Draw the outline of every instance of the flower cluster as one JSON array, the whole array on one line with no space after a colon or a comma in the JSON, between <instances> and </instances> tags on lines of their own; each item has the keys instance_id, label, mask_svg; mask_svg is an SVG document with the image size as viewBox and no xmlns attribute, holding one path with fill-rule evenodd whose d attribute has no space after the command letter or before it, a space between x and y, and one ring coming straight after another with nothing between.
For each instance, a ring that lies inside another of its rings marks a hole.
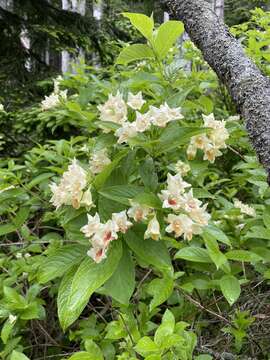
<instances>
[{"instance_id":1,"label":"flower cluster","mask_svg":"<svg viewBox=\"0 0 270 360\"><path fill-rule=\"evenodd\" d=\"M85 206L89 207L93 206L92 197L90 189L84 190L87 186L87 174L85 170L78 164L76 159L74 159L68 169L63 175L59 185L53 182L50 186L53 195L50 201L57 209L63 205L70 205L77 209L81 206Z\"/></svg>"},{"instance_id":2,"label":"flower cluster","mask_svg":"<svg viewBox=\"0 0 270 360\"><path fill-rule=\"evenodd\" d=\"M255 212L254 208L253 208L248 205L241 202L240 200L236 199L234 201L234 206L239 209L240 209L241 213L244 214L248 215L249 216L254 217L256 216L256 212Z\"/></svg>"},{"instance_id":3,"label":"flower cluster","mask_svg":"<svg viewBox=\"0 0 270 360\"><path fill-rule=\"evenodd\" d=\"M191 185L183 180L179 173L174 176L169 173L167 179L167 186L166 190L162 190L159 196L163 203L163 208L168 208L173 210L176 214L169 214L167 220L169 224L166 228L166 232L170 233L174 232L176 237L184 236L184 239L191 240L194 234L199 234L202 232L202 228L208 224L210 217L206 210L207 204L203 205L201 201L193 197L192 189L186 192L186 189L191 187Z\"/></svg>"},{"instance_id":4,"label":"flower cluster","mask_svg":"<svg viewBox=\"0 0 270 360\"><path fill-rule=\"evenodd\" d=\"M98 263L102 261L106 257L106 253L110 245L111 241L118 239L118 232L125 233L133 224L128 220L127 215L125 210L121 212L112 214L112 219L108 220L105 224L100 222L99 214L96 213L94 216L88 215L88 223L80 229L90 240L92 247L87 253L94 261Z\"/></svg>"},{"instance_id":5,"label":"flower cluster","mask_svg":"<svg viewBox=\"0 0 270 360\"><path fill-rule=\"evenodd\" d=\"M150 106L148 111L144 114L136 110L140 110L146 101L142 98L142 93L135 94L129 93L127 103L125 102L121 93L117 92L116 96L111 95L110 93L109 98L105 104L98 106L100 113L100 119L103 121L107 121L115 123L121 126L116 130L115 134L120 144L125 143L131 138L137 135L150 129L151 125L154 125L160 127L165 127L169 122L183 118L181 112L181 108L170 108L167 103L163 104L159 107ZM128 107L136 111L136 118L134 122L129 122L127 117L128 111Z\"/></svg>"},{"instance_id":6,"label":"flower cluster","mask_svg":"<svg viewBox=\"0 0 270 360\"><path fill-rule=\"evenodd\" d=\"M62 102L60 101L65 101L67 98L67 90L63 90L61 91L59 87L63 77L59 76L54 80L54 90L49 96L45 96L45 98L41 103L41 107L43 111L44 111L48 110L57 106Z\"/></svg>"},{"instance_id":7,"label":"flower cluster","mask_svg":"<svg viewBox=\"0 0 270 360\"><path fill-rule=\"evenodd\" d=\"M209 134L203 134L192 137L189 145L187 151L187 155L190 160L194 159L196 155L198 149L202 150L204 153L203 159L214 163L216 157L223 155L220 150L226 148L226 141L229 137L229 134L225 126L226 122L224 121L219 121L215 120L214 116L215 115L211 114L207 116L203 114L204 124L204 128L210 128L211 130Z\"/></svg>"}]
</instances>

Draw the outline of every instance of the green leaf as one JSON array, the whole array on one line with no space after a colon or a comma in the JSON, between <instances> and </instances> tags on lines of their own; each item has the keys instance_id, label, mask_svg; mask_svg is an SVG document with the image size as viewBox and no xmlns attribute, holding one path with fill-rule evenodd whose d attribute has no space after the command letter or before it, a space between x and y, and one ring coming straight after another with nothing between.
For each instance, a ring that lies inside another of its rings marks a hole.
<instances>
[{"instance_id":1,"label":"green leaf","mask_svg":"<svg viewBox=\"0 0 270 360\"><path fill-rule=\"evenodd\" d=\"M66 272L73 266L81 262L87 255L86 255L88 247L77 244L75 245L70 245L62 246L61 248L57 249L48 256L41 264L38 272L37 277L39 283L45 283L57 277L61 276Z\"/></svg>"},{"instance_id":2,"label":"green leaf","mask_svg":"<svg viewBox=\"0 0 270 360\"><path fill-rule=\"evenodd\" d=\"M134 44L128 46L121 51L116 61L117 65L118 64L126 65L134 61L136 61L146 59L152 59L154 58L154 54L152 50L149 46L142 44Z\"/></svg>"},{"instance_id":3,"label":"green leaf","mask_svg":"<svg viewBox=\"0 0 270 360\"><path fill-rule=\"evenodd\" d=\"M24 224L28 217L30 212L30 208L28 207L21 207L16 216L13 220L13 222L17 228L19 228Z\"/></svg>"},{"instance_id":4,"label":"green leaf","mask_svg":"<svg viewBox=\"0 0 270 360\"><path fill-rule=\"evenodd\" d=\"M177 253L176 252L175 259L181 259L194 262L205 263L212 263L212 261L206 249L192 246L191 246L180 249Z\"/></svg>"},{"instance_id":5,"label":"green leaf","mask_svg":"<svg viewBox=\"0 0 270 360\"><path fill-rule=\"evenodd\" d=\"M11 355L10 360L30 360L27 356L22 353L15 350L13 350Z\"/></svg>"},{"instance_id":6,"label":"green leaf","mask_svg":"<svg viewBox=\"0 0 270 360\"><path fill-rule=\"evenodd\" d=\"M78 352L73 355L72 356L67 359L69 360L98 360L98 358L97 358L93 355L85 351L80 351L82 352Z\"/></svg>"},{"instance_id":7,"label":"green leaf","mask_svg":"<svg viewBox=\"0 0 270 360\"><path fill-rule=\"evenodd\" d=\"M263 221L265 226L269 229L270 229L270 206L266 206L263 213Z\"/></svg>"},{"instance_id":8,"label":"green leaf","mask_svg":"<svg viewBox=\"0 0 270 360\"><path fill-rule=\"evenodd\" d=\"M127 232L124 237L128 245L134 252L138 256L147 263L152 265L161 271L166 272L172 273L173 270L169 254L166 246L164 242L151 240L152 239L144 239L144 232L141 231L141 227L135 225L132 229Z\"/></svg>"},{"instance_id":9,"label":"green leaf","mask_svg":"<svg viewBox=\"0 0 270 360\"><path fill-rule=\"evenodd\" d=\"M212 356L205 354L197 356L196 356L194 360L211 360L214 358Z\"/></svg>"},{"instance_id":10,"label":"green leaf","mask_svg":"<svg viewBox=\"0 0 270 360\"><path fill-rule=\"evenodd\" d=\"M143 183L145 187L154 192L157 188L158 184L158 176L155 167L154 162L152 158L148 158L140 165L139 170L140 176Z\"/></svg>"},{"instance_id":11,"label":"green leaf","mask_svg":"<svg viewBox=\"0 0 270 360\"><path fill-rule=\"evenodd\" d=\"M104 184L111 174L113 170L117 167L121 160L126 156L128 152L127 150L122 150L124 151L120 151L115 158L110 164L106 166L102 172L96 176L93 182L93 186L98 190L101 189Z\"/></svg>"},{"instance_id":12,"label":"green leaf","mask_svg":"<svg viewBox=\"0 0 270 360\"><path fill-rule=\"evenodd\" d=\"M144 189L141 187L133 185L115 185L117 186L113 186L105 188L104 188L98 192L102 195L102 196L111 200L113 200L122 204L130 206L130 200L137 196L139 193L143 192Z\"/></svg>"},{"instance_id":13,"label":"green leaf","mask_svg":"<svg viewBox=\"0 0 270 360\"><path fill-rule=\"evenodd\" d=\"M139 353L139 354L143 356L148 354L152 352L156 352L160 349L158 347L153 340L152 341L150 337L145 336L140 339L135 347L135 351Z\"/></svg>"},{"instance_id":14,"label":"green leaf","mask_svg":"<svg viewBox=\"0 0 270 360\"><path fill-rule=\"evenodd\" d=\"M147 292L154 297L151 301L150 306L150 311L157 307L168 299L172 293L174 285L174 280L170 277L165 276L163 279L157 278L151 281L148 286L147 291Z\"/></svg>"},{"instance_id":15,"label":"green leaf","mask_svg":"<svg viewBox=\"0 0 270 360\"><path fill-rule=\"evenodd\" d=\"M175 123L173 123L167 127L163 132L161 136L158 141L158 143L157 150L158 154L164 153L183 145L189 142L191 137L206 132L206 129L201 128L197 127L182 127Z\"/></svg>"},{"instance_id":16,"label":"green leaf","mask_svg":"<svg viewBox=\"0 0 270 360\"><path fill-rule=\"evenodd\" d=\"M126 245L123 248L123 254L117 268L113 274L110 278L105 284L104 286L109 295L116 300L122 304L127 305L129 304L129 301L134 291L135 285L135 269L133 260L129 250Z\"/></svg>"},{"instance_id":17,"label":"green leaf","mask_svg":"<svg viewBox=\"0 0 270 360\"><path fill-rule=\"evenodd\" d=\"M13 232L17 230L17 227L14 225L10 223L8 224L6 224L0 225L0 236L2 236Z\"/></svg>"},{"instance_id":18,"label":"green leaf","mask_svg":"<svg viewBox=\"0 0 270 360\"><path fill-rule=\"evenodd\" d=\"M129 19L131 23L137 30L141 32L141 33L146 39L151 40L153 36L154 22L152 17L149 17L143 14L137 13L131 13L125 12L124 11L123 16Z\"/></svg>"},{"instance_id":19,"label":"green leaf","mask_svg":"<svg viewBox=\"0 0 270 360\"><path fill-rule=\"evenodd\" d=\"M64 277L60 285L57 302L58 306L58 314L61 326L64 330L74 322L79 316L88 302L91 295L109 279L116 269L122 254L122 246L121 241L114 241L109 249L107 257L105 260L98 264L88 257L84 260L78 268L73 277L70 272Z\"/></svg>"},{"instance_id":20,"label":"green leaf","mask_svg":"<svg viewBox=\"0 0 270 360\"><path fill-rule=\"evenodd\" d=\"M154 338L155 343L160 346L166 338L174 333L175 325L175 319L173 313L169 310L167 309L164 314L162 318L162 322L158 329L156 330Z\"/></svg>"},{"instance_id":21,"label":"green leaf","mask_svg":"<svg viewBox=\"0 0 270 360\"><path fill-rule=\"evenodd\" d=\"M241 291L241 288L238 279L231 275L224 275L219 281L221 290L224 296L230 305L232 305L236 302L240 295Z\"/></svg>"},{"instance_id":22,"label":"green leaf","mask_svg":"<svg viewBox=\"0 0 270 360\"><path fill-rule=\"evenodd\" d=\"M27 186L28 189L32 189L35 186L46 180L47 180L56 174L52 173L44 173L42 174L41 174L36 177L32 180L31 181Z\"/></svg>"},{"instance_id":23,"label":"green leaf","mask_svg":"<svg viewBox=\"0 0 270 360\"><path fill-rule=\"evenodd\" d=\"M168 21L164 23L158 28L158 31L156 37L154 41L154 47L160 59L161 59L165 58L168 53L168 52L173 45L174 45L176 41L181 35L184 31L184 26L182 22L176 21Z\"/></svg>"},{"instance_id":24,"label":"green leaf","mask_svg":"<svg viewBox=\"0 0 270 360\"><path fill-rule=\"evenodd\" d=\"M144 193L140 193L132 200L136 203L138 203L142 205L145 205L154 209L162 209L162 203L158 196L152 193L146 193L142 192Z\"/></svg>"},{"instance_id":25,"label":"green leaf","mask_svg":"<svg viewBox=\"0 0 270 360\"><path fill-rule=\"evenodd\" d=\"M85 342L85 349L87 350L88 354L92 356L94 360L104 360L104 358L101 350L99 346L91 339L87 339Z\"/></svg>"},{"instance_id":26,"label":"green leaf","mask_svg":"<svg viewBox=\"0 0 270 360\"><path fill-rule=\"evenodd\" d=\"M233 250L231 251L230 251L225 254L227 258L227 259L231 260L247 262L255 262L262 261L263 259L262 257L252 252L244 250Z\"/></svg>"},{"instance_id":27,"label":"green leaf","mask_svg":"<svg viewBox=\"0 0 270 360\"><path fill-rule=\"evenodd\" d=\"M209 235L210 235L215 239L220 242L225 244L231 247L231 243L229 239L225 233L213 224L209 224L208 226L204 228L204 234Z\"/></svg>"},{"instance_id":28,"label":"green leaf","mask_svg":"<svg viewBox=\"0 0 270 360\"><path fill-rule=\"evenodd\" d=\"M212 260L218 269L220 268L226 272L230 272L230 267L226 257L220 250L217 242L214 237L208 234L204 233L203 236L206 247L209 255Z\"/></svg>"},{"instance_id":29,"label":"green leaf","mask_svg":"<svg viewBox=\"0 0 270 360\"><path fill-rule=\"evenodd\" d=\"M3 326L2 327L1 334L1 338L4 344L6 344L11 333L13 328L16 323L16 320L11 322L8 317Z\"/></svg>"}]
</instances>

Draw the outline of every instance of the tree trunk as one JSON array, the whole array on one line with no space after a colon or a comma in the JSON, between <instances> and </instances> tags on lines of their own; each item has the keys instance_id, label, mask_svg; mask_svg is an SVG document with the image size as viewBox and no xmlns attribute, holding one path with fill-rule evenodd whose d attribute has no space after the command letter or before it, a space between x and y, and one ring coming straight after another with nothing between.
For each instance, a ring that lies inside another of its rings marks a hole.
<instances>
[{"instance_id":1,"label":"tree trunk","mask_svg":"<svg viewBox=\"0 0 270 360\"><path fill-rule=\"evenodd\" d=\"M86 0L62 0L62 9L70 11L79 13L80 15L84 16L86 12ZM72 56L71 55L68 51L64 50L62 52L62 59L61 64L62 72L64 73L68 71L70 67L70 64L72 60ZM79 53L81 58L84 58L84 53L82 49L80 49Z\"/></svg>"},{"instance_id":2,"label":"tree trunk","mask_svg":"<svg viewBox=\"0 0 270 360\"><path fill-rule=\"evenodd\" d=\"M255 149L260 162L263 164L268 173L268 182L270 177L270 79L263 75L253 62L246 56L240 44L231 34L228 29L212 10L210 5L203 0L165 0L163 2L171 17L183 21L185 28L191 39L198 47L202 52L205 59L217 74L219 78L227 87L233 99L246 122L246 126L252 143Z\"/></svg>"}]
</instances>

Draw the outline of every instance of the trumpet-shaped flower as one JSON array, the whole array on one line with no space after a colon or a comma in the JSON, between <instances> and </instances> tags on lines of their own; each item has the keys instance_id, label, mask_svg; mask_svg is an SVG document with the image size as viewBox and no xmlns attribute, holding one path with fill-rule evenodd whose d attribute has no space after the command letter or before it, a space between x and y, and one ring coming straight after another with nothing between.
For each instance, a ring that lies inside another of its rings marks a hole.
<instances>
[{"instance_id":1,"label":"trumpet-shaped flower","mask_svg":"<svg viewBox=\"0 0 270 360\"><path fill-rule=\"evenodd\" d=\"M123 233L127 233L126 232L133 224L129 221L127 217L126 210L123 211L118 213L113 213L112 216L112 222L113 220L117 227L117 231L119 231Z\"/></svg>"},{"instance_id":2,"label":"trumpet-shaped flower","mask_svg":"<svg viewBox=\"0 0 270 360\"><path fill-rule=\"evenodd\" d=\"M106 149L102 149L93 153L90 160L90 170L93 174L97 174L103 171L104 168L111 163L111 161L107 155L107 153Z\"/></svg>"},{"instance_id":3,"label":"trumpet-shaped flower","mask_svg":"<svg viewBox=\"0 0 270 360\"><path fill-rule=\"evenodd\" d=\"M169 224L166 228L166 232L170 233L174 232L176 237L179 237L183 235L184 239L187 240L191 240L193 236L193 234L200 234L201 232L201 227L194 223L187 215L183 214L177 215L173 214L169 214L168 217L167 221Z\"/></svg>"},{"instance_id":4,"label":"trumpet-shaped flower","mask_svg":"<svg viewBox=\"0 0 270 360\"><path fill-rule=\"evenodd\" d=\"M135 123L125 122L123 125L123 126L116 130L115 135L117 138L118 136L118 144L127 143L129 139L136 136L137 134L136 124Z\"/></svg>"},{"instance_id":5,"label":"trumpet-shaped flower","mask_svg":"<svg viewBox=\"0 0 270 360\"><path fill-rule=\"evenodd\" d=\"M139 132L143 132L147 130L151 127L151 118L149 115L149 113L141 114L140 112L136 112L136 123L135 121L136 130Z\"/></svg>"},{"instance_id":6,"label":"trumpet-shaped flower","mask_svg":"<svg viewBox=\"0 0 270 360\"><path fill-rule=\"evenodd\" d=\"M87 213L88 223L81 228L81 230L84 234L86 237L91 238L99 229L101 224L99 214L97 213L93 216L92 216L88 214Z\"/></svg>"},{"instance_id":7,"label":"trumpet-shaped flower","mask_svg":"<svg viewBox=\"0 0 270 360\"><path fill-rule=\"evenodd\" d=\"M128 106L135 110L140 110L144 104L145 103L145 99L144 101L141 90L139 93L135 94L135 95L130 92L129 92L128 96L128 100L127 102Z\"/></svg>"},{"instance_id":8,"label":"trumpet-shaped flower","mask_svg":"<svg viewBox=\"0 0 270 360\"><path fill-rule=\"evenodd\" d=\"M144 235L145 240L146 239L150 238L157 241L160 237L160 225L155 215L150 221L148 224L147 229Z\"/></svg>"},{"instance_id":9,"label":"trumpet-shaped flower","mask_svg":"<svg viewBox=\"0 0 270 360\"><path fill-rule=\"evenodd\" d=\"M110 93L108 100L102 105L98 105L98 109L100 112L100 117L101 121L106 121L113 122L118 124L122 124L126 121L127 117L127 107L125 102L123 99L122 94L119 93L121 92L117 92L116 96L111 95Z\"/></svg>"},{"instance_id":10,"label":"trumpet-shaped flower","mask_svg":"<svg viewBox=\"0 0 270 360\"><path fill-rule=\"evenodd\" d=\"M134 219L137 222L144 220L146 220L149 214L151 213L152 209L147 206L141 205L137 203L131 202L132 207L128 209L128 215L129 217Z\"/></svg>"},{"instance_id":11,"label":"trumpet-shaped flower","mask_svg":"<svg viewBox=\"0 0 270 360\"><path fill-rule=\"evenodd\" d=\"M106 253L107 249L104 247L94 246L96 247L92 247L87 253L87 255L93 259L96 263L99 263L106 258Z\"/></svg>"}]
</instances>

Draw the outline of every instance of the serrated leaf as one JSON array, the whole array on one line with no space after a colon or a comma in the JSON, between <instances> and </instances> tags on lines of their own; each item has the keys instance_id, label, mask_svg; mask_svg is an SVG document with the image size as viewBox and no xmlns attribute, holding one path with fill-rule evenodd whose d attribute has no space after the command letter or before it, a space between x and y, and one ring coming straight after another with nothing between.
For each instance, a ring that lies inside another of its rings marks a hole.
<instances>
[{"instance_id":1,"label":"serrated leaf","mask_svg":"<svg viewBox=\"0 0 270 360\"><path fill-rule=\"evenodd\" d=\"M149 189L151 191L155 191L158 185L158 176L156 171L154 162L152 158L147 158L139 167L139 171L141 179L145 187Z\"/></svg>"},{"instance_id":2,"label":"serrated leaf","mask_svg":"<svg viewBox=\"0 0 270 360\"><path fill-rule=\"evenodd\" d=\"M27 356L22 353L15 350L13 350L11 355L10 360L30 360Z\"/></svg>"},{"instance_id":3,"label":"serrated leaf","mask_svg":"<svg viewBox=\"0 0 270 360\"><path fill-rule=\"evenodd\" d=\"M125 205L130 206L130 200L137 196L138 194L143 192L144 188L134 185L116 185L114 186L106 187L99 191L99 194L108 199L113 200L120 203Z\"/></svg>"},{"instance_id":4,"label":"serrated leaf","mask_svg":"<svg viewBox=\"0 0 270 360\"><path fill-rule=\"evenodd\" d=\"M96 176L93 182L93 186L98 190L102 188L102 187L113 171L118 165L122 159L126 156L128 152L127 150L122 150L124 151L120 151L112 162L104 168L104 170Z\"/></svg>"},{"instance_id":5,"label":"serrated leaf","mask_svg":"<svg viewBox=\"0 0 270 360\"><path fill-rule=\"evenodd\" d=\"M122 246L121 241L114 241L111 245L106 259L98 264L88 257L81 263L73 277L69 272L66 277L64 277L60 285L57 302L58 306L58 314L61 326L64 330L74 322L79 316L88 302L91 295L109 279L116 269L122 254Z\"/></svg>"},{"instance_id":6,"label":"serrated leaf","mask_svg":"<svg viewBox=\"0 0 270 360\"><path fill-rule=\"evenodd\" d=\"M168 53L170 49L175 43L177 39L181 36L184 31L184 26L182 22L176 21L168 21L164 23L158 28L158 31L156 37L154 41L154 47L160 59L161 59L165 58Z\"/></svg>"},{"instance_id":7,"label":"serrated leaf","mask_svg":"<svg viewBox=\"0 0 270 360\"><path fill-rule=\"evenodd\" d=\"M255 262L262 261L263 259L262 257L252 252L244 250L233 250L228 252L224 255L226 255L227 259L232 260L244 262Z\"/></svg>"},{"instance_id":8,"label":"serrated leaf","mask_svg":"<svg viewBox=\"0 0 270 360\"><path fill-rule=\"evenodd\" d=\"M39 283L45 283L57 277L61 276L66 272L73 266L81 262L87 255L86 255L88 247L77 244L75 245L70 245L62 246L61 248L57 249L46 258L41 264L38 272L37 277Z\"/></svg>"},{"instance_id":9,"label":"serrated leaf","mask_svg":"<svg viewBox=\"0 0 270 360\"><path fill-rule=\"evenodd\" d=\"M174 282L172 278L168 277L161 278L163 279L157 278L155 279L150 282L147 288L147 292L151 295L153 296L153 298L150 303L150 311L157 307L161 304L165 302L170 296L173 290L174 284Z\"/></svg>"},{"instance_id":10,"label":"serrated leaf","mask_svg":"<svg viewBox=\"0 0 270 360\"><path fill-rule=\"evenodd\" d=\"M152 265L158 269L163 272L167 272L172 273L173 270L169 254L166 246L164 242L151 240L149 239L144 239L144 232L139 225L136 225L126 233L124 237L128 245L134 252L138 256L144 261L149 264Z\"/></svg>"},{"instance_id":11,"label":"serrated leaf","mask_svg":"<svg viewBox=\"0 0 270 360\"><path fill-rule=\"evenodd\" d=\"M155 343L150 337L145 336L140 339L135 347L135 351L141 355L146 355L152 352L155 352L159 350L158 346Z\"/></svg>"},{"instance_id":12,"label":"serrated leaf","mask_svg":"<svg viewBox=\"0 0 270 360\"><path fill-rule=\"evenodd\" d=\"M219 280L221 290L224 296L230 305L232 305L236 302L240 295L241 291L241 288L238 279L231 275L225 275Z\"/></svg>"},{"instance_id":13,"label":"serrated leaf","mask_svg":"<svg viewBox=\"0 0 270 360\"><path fill-rule=\"evenodd\" d=\"M212 261L206 249L192 246L191 246L180 249L175 255L175 259L181 259L194 262L205 263L212 263Z\"/></svg>"},{"instance_id":14,"label":"serrated leaf","mask_svg":"<svg viewBox=\"0 0 270 360\"><path fill-rule=\"evenodd\" d=\"M129 304L129 301L133 293L135 286L135 268L133 260L129 250L124 243L123 249L123 253L117 268L113 274L110 278L104 285L106 290L110 296L122 304L127 305Z\"/></svg>"},{"instance_id":15,"label":"serrated leaf","mask_svg":"<svg viewBox=\"0 0 270 360\"><path fill-rule=\"evenodd\" d=\"M149 46L142 44L134 44L128 46L121 51L116 61L117 64L126 65L132 62L141 60L154 58L154 54L152 50Z\"/></svg>"},{"instance_id":16,"label":"serrated leaf","mask_svg":"<svg viewBox=\"0 0 270 360\"><path fill-rule=\"evenodd\" d=\"M154 23L153 18L140 13L133 13L125 12L123 13L122 13L124 17L128 18L133 26L139 31L141 32L141 33L146 39L151 40L153 35Z\"/></svg>"}]
</instances>

